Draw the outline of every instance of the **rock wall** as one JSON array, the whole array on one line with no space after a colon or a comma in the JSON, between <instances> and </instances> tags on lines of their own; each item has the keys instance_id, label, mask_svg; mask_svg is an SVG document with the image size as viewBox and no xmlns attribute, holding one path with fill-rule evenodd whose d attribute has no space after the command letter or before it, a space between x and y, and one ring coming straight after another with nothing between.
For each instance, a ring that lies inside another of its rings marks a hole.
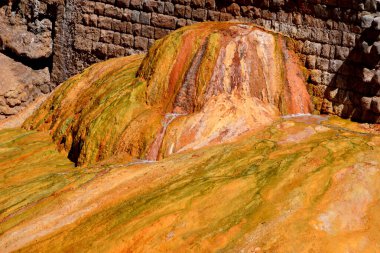
<instances>
[{"instance_id":1,"label":"rock wall","mask_svg":"<svg viewBox=\"0 0 380 253\"><path fill-rule=\"evenodd\" d=\"M0 120L18 113L39 96L51 92L56 83L51 81L51 71L53 64L53 44L55 23L57 19L56 12L58 6L63 5L63 1L51 0L32 1L24 0L10 0L4 1L0 0L0 108Z\"/></svg>"},{"instance_id":2,"label":"rock wall","mask_svg":"<svg viewBox=\"0 0 380 253\"><path fill-rule=\"evenodd\" d=\"M55 2L56 19L52 21L53 27L52 38L54 47L50 70L53 86L91 64L108 58L122 56L146 51L153 43L175 29L197 22L208 21L223 21L236 19L255 23L268 29L280 32L293 38L297 41L295 50L299 53L301 60L310 71L309 88L314 97L315 109L321 112L335 114L361 121L380 122L380 89L378 65L380 48L377 41L379 33L378 23L375 18L380 7L379 1L373 0L253 0L216 1L212 0L170 0L164 1L142 0L67 0L63 3Z\"/></svg>"}]
</instances>

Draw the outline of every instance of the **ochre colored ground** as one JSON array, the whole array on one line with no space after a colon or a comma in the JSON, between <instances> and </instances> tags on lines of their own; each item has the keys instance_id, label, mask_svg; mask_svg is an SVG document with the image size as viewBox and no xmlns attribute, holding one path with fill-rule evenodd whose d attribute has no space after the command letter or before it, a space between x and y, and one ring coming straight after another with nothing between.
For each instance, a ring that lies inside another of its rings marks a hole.
<instances>
[{"instance_id":1,"label":"ochre colored ground","mask_svg":"<svg viewBox=\"0 0 380 253\"><path fill-rule=\"evenodd\" d=\"M16 130L0 131L1 145L0 151L2 183L1 200L0 246L3 252L18 250L26 252L88 252L214 252L219 250L225 252L269 252L379 252L380 234L378 230L380 223L380 136L353 123L335 118L329 119L315 116L279 120L259 133L251 135L232 143L219 145L173 155L158 162L87 167L74 169L71 163L55 151L45 134Z\"/></svg>"}]
</instances>

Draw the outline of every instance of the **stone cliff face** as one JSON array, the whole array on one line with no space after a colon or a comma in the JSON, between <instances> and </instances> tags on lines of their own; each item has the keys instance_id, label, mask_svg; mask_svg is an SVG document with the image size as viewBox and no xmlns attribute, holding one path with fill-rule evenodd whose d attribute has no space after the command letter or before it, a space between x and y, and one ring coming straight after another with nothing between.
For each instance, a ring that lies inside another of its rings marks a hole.
<instances>
[{"instance_id":1,"label":"stone cliff face","mask_svg":"<svg viewBox=\"0 0 380 253\"><path fill-rule=\"evenodd\" d=\"M59 83L82 70L90 64L114 57L123 56L146 51L154 42L176 29L196 22L209 21L223 21L237 19L253 23L289 36L296 41L295 48L303 63L310 71L308 86L316 111L335 114L361 121L378 122L380 113L379 102L379 77L378 66L380 49L377 40L379 33L377 14L380 5L376 0L344 1L317 1L313 0L285 1L230 1L196 0L191 1L175 0L167 1L143 0L101 0L81 1L71 0L63 1L43 0L27 1L0 1L1 17L0 43L4 54L34 69L40 70L47 67L50 74L50 83L39 82L35 89L35 94L49 92ZM5 101L0 113L4 117L16 112L29 102L23 102L15 107L7 102L6 98L0 94ZM28 95L33 99L35 95Z\"/></svg>"}]
</instances>

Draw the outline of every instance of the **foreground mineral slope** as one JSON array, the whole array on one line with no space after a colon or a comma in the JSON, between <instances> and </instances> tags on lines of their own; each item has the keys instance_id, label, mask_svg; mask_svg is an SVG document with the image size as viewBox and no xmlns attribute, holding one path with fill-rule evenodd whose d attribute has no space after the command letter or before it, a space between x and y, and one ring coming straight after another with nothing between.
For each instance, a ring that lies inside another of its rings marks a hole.
<instances>
[{"instance_id":1,"label":"foreground mineral slope","mask_svg":"<svg viewBox=\"0 0 380 253\"><path fill-rule=\"evenodd\" d=\"M292 48L292 41L278 34L267 32L257 27L236 23L204 23L181 29L159 41L153 46L147 56L136 56L108 61L94 66L60 86L49 100L25 125L28 129L48 130L52 133L54 141L63 149L69 152L70 158L78 164L84 165L112 158L122 160L133 158L155 160L177 152L199 148L204 146L232 141L243 134L267 126L280 115L310 112L310 99L306 89L305 78Z\"/></svg>"},{"instance_id":2,"label":"foreground mineral slope","mask_svg":"<svg viewBox=\"0 0 380 253\"><path fill-rule=\"evenodd\" d=\"M18 250L26 252L81 252L256 252L300 252L380 252L380 235L378 231L380 224L380 136L365 129L356 124L333 118L329 119L316 116L297 118L280 119L259 133L249 135L232 143L218 145L173 155L158 162L85 168L79 169L73 182L62 182L66 190L60 190L59 181L45 188L54 193L38 201L43 196L35 196L35 202L15 212L11 204L1 201L1 208L8 218L0 222L0 246L3 252ZM20 132L0 132L0 137L7 143L8 149L15 149L19 143L10 143ZM12 168L15 174L28 168L28 177L39 171L36 167L29 167L24 164ZM35 187L42 183L37 181L32 185L25 185L22 192L40 192ZM70 179L70 165L66 165L66 176L54 174L57 179ZM11 158L1 156L2 163L12 162ZM12 189L0 192L3 200ZM91 171L96 174L89 175L84 172Z\"/></svg>"}]
</instances>

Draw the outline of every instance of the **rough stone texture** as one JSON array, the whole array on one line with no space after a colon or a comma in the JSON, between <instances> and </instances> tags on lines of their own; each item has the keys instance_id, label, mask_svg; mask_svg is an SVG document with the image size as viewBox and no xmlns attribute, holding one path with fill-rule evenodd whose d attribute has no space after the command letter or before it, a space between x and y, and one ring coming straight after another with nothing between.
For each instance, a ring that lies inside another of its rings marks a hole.
<instances>
[{"instance_id":1,"label":"rough stone texture","mask_svg":"<svg viewBox=\"0 0 380 253\"><path fill-rule=\"evenodd\" d=\"M50 84L50 75L48 69L34 70L0 53L0 119L4 119L4 118L17 113L23 109L26 105L36 99L41 94L50 92L49 82Z\"/></svg>"},{"instance_id":2,"label":"rough stone texture","mask_svg":"<svg viewBox=\"0 0 380 253\"><path fill-rule=\"evenodd\" d=\"M51 72L52 87L93 63L113 57L123 56L146 51L153 43L175 29L198 22L211 21L240 20L250 22L289 36L295 40L295 50L300 54L300 58L310 71L310 91L314 96L315 110L363 121L379 121L379 115L372 110L364 111L360 102L362 97L377 97L376 79L368 83L368 74L363 80L363 67L375 71L380 51L380 44L376 42L379 31L379 21L376 1L353 0L343 1L322 1L312 0L290 1L225 1L203 0L143 0L69 0L65 1L37 0L32 4L25 0L20 0L17 6L8 7L6 3L0 2L0 14L8 22L7 29L12 29L20 24L25 26L30 38L40 38L37 44L45 50L32 50L35 54L47 51L43 57ZM2 42L3 51L17 53L26 52L28 47L21 43L21 49L17 49L13 41L6 43ZM339 89L348 98L338 100L327 95L329 90ZM48 49L52 42L54 49L50 57ZM24 58L33 59L29 54L21 53ZM6 29L0 29L0 39L3 34Z\"/></svg>"}]
</instances>

